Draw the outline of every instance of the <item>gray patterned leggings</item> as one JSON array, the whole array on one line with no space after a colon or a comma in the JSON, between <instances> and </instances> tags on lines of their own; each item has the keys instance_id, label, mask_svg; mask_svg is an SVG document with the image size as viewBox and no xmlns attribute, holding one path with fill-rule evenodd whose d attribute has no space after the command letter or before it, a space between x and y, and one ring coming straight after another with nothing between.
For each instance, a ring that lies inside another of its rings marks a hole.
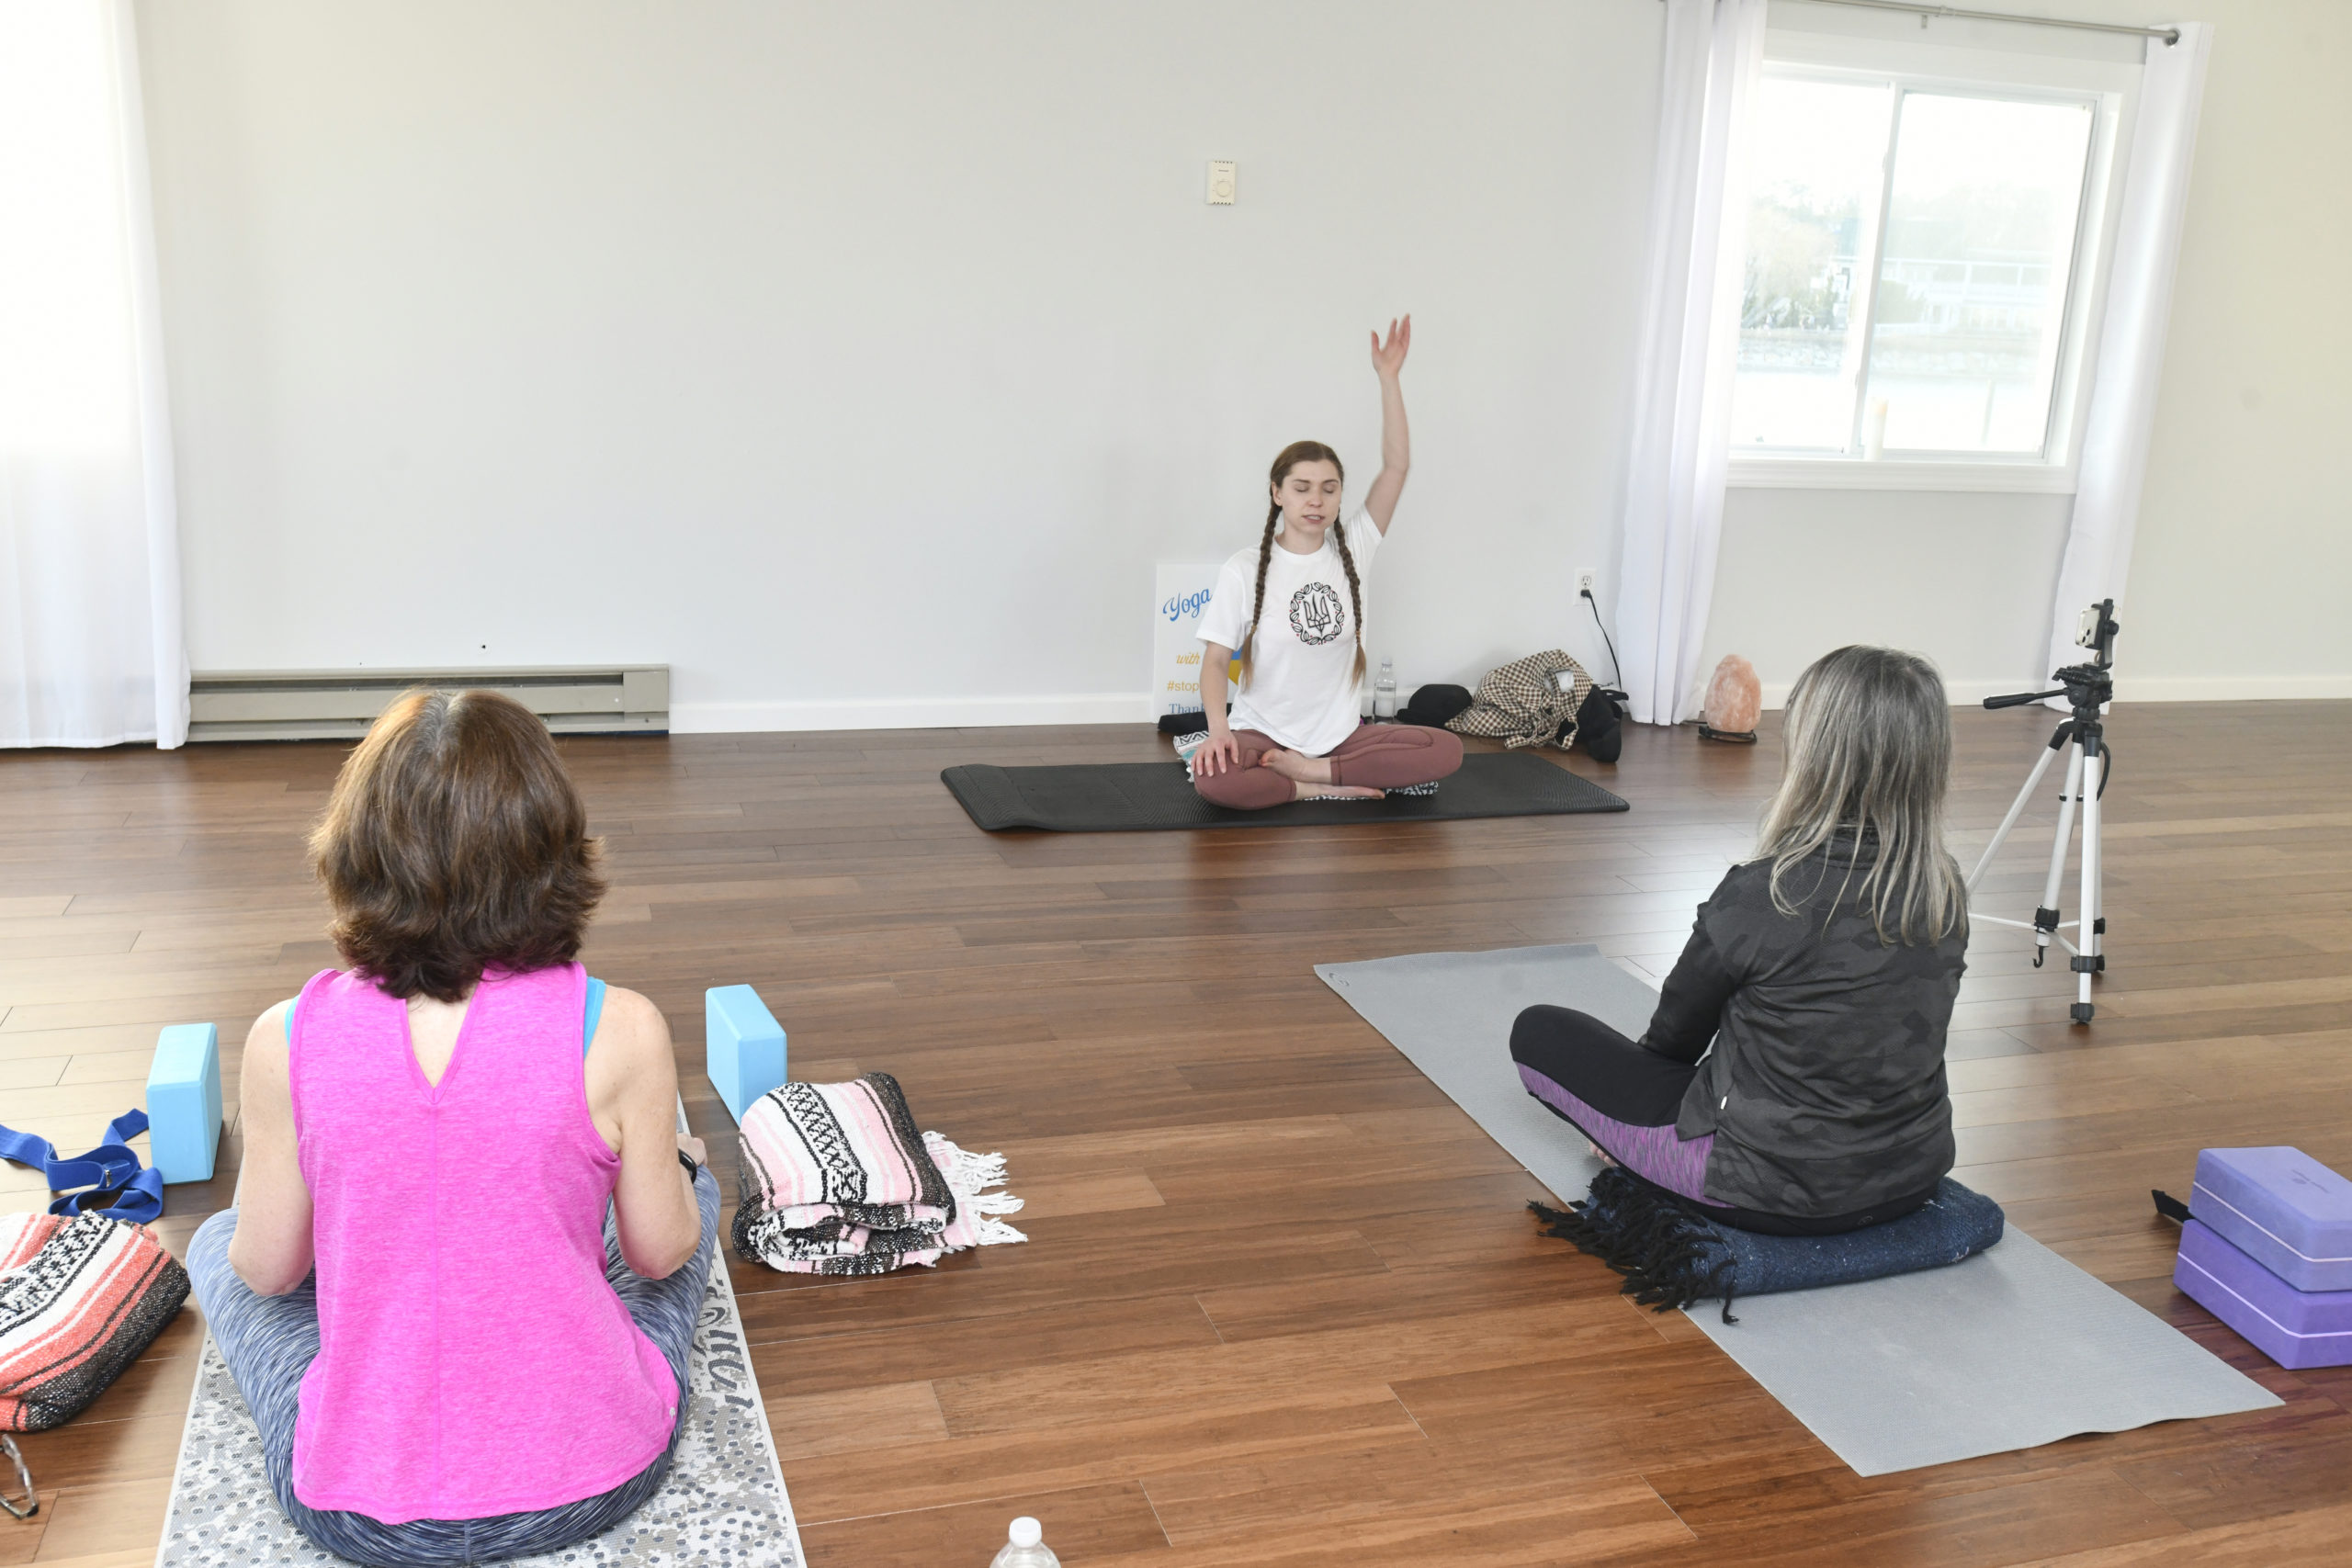
<instances>
[{"instance_id":1,"label":"gray patterned leggings","mask_svg":"<svg viewBox=\"0 0 2352 1568\"><path fill-rule=\"evenodd\" d=\"M314 1285L310 1280L285 1296L263 1298L250 1290L228 1264L227 1250L238 1219L233 1208L207 1219L191 1243L187 1262L194 1290L221 1354L260 1430L271 1490L293 1524L318 1547L372 1568L447 1568L552 1551L600 1533L623 1520L660 1489L685 1422L688 1352L714 1262L720 1200L718 1180L707 1168L695 1182L703 1237L695 1258L665 1280L645 1280L628 1268L609 1213L605 1228L606 1276L632 1317L669 1360L683 1395L669 1450L639 1475L606 1493L549 1509L462 1520L418 1520L390 1526L359 1512L310 1509L293 1495L291 1462L300 1382L320 1348Z\"/></svg>"}]
</instances>

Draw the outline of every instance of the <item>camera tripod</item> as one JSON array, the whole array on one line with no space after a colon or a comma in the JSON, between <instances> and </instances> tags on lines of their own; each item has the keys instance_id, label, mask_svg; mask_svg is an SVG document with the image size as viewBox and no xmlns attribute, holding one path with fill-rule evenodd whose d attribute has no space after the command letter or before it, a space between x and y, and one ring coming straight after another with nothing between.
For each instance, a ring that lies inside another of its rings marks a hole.
<instances>
[{"instance_id":1,"label":"camera tripod","mask_svg":"<svg viewBox=\"0 0 2352 1568\"><path fill-rule=\"evenodd\" d=\"M2064 696L2072 716L2059 724L1966 882L1971 897L2062 749L2068 756L2052 848L2041 898L2030 922L1973 913L1971 919L2034 931L2034 967L2041 968L2053 939L2067 951L2077 983L2077 999L2068 1009L2072 1021L2087 1025L2094 1016L2093 981L2105 968L2100 840L2101 797L2111 771L2111 752L2104 739L2101 710L2112 698L2112 642L2120 627L2112 617L2112 599L2086 610L2076 643L2094 649L2093 662L2062 667L2051 677L2062 683L2054 690L1985 698L1986 709L1997 709ZM2082 830L2078 919L2062 921L2058 900L2078 806ZM2070 942L2059 933L2072 927L2079 942Z\"/></svg>"}]
</instances>

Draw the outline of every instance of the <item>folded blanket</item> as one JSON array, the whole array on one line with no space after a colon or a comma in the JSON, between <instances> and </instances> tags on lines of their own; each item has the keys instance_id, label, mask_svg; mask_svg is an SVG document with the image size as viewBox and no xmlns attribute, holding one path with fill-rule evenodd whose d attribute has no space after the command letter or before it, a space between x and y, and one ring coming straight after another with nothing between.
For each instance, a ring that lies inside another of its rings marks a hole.
<instances>
[{"instance_id":1,"label":"folded blanket","mask_svg":"<svg viewBox=\"0 0 2352 1568\"><path fill-rule=\"evenodd\" d=\"M899 1086L889 1075L876 1072L842 1085L785 1084L755 1102L741 1118L738 1209L731 1239L740 1255L782 1270L850 1276L884 1273L907 1264L929 1265L963 1247L1026 1240L998 1216L1019 1210L1019 1199L984 1190L1004 1180L1001 1156L970 1156L936 1133L919 1133Z\"/></svg>"},{"instance_id":2,"label":"folded blanket","mask_svg":"<svg viewBox=\"0 0 2352 1568\"><path fill-rule=\"evenodd\" d=\"M1819 1236L1774 1235L1736 1229L1706 1218L1704 1210L1612 1165L1596 1176L1587 1198L1565 1212L1530 1203L1550 1234L1568 1240L1626 1277L1623 1292L1661 1312L1708 1298L1721 1298L1724 1323L1736 1323L1730 1310L1736 1295L1757 1295L1846 1284L1954 1264L2000 1241L2005 1217L1996 1202L1945 1177L1928 1204L1900 1218L1855 1231Z\"/></svg>"}]
</instances>

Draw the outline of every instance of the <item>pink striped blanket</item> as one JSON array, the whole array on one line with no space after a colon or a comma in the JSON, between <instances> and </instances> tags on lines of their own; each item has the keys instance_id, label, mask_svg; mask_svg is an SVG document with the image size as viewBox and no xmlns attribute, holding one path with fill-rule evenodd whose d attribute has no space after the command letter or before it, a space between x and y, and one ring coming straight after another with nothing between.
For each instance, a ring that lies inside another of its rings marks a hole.
<instances>
[{"instance_id":1,"label":"pink striped blanket","mask_svg":"<svg viewBox=\"0 0 2352 1568\"><path fill-rule=\"evenodd\" d=\"M142 1226L93 1213L67 1216L26 1213L0 1217L0 1431L40 1431L63 1423L86 1406L141 1355L182 1305L190 1287L186 1270Z\"/></svg>"},{"instance_id":2,"label":"pink striped blanket","mask_svg":"<svg viewBox=\"0 0 2352 1568\"><path fill-rule=\"evenodd\" d=\"M1027 1239L1001 1217L1022 1207L1017 1197L988 1190L1005 1180L1002 1156L968 1154L937 1133L919 1133L899 1086L890 1075L876 1072L842 1085L785 1084L755 1102L741 1118L738 1207L731 1240L739 1254L783 1271L870 1276L911 1264L929 1266L955 1250Z\"/></svg>"}]
</instances>

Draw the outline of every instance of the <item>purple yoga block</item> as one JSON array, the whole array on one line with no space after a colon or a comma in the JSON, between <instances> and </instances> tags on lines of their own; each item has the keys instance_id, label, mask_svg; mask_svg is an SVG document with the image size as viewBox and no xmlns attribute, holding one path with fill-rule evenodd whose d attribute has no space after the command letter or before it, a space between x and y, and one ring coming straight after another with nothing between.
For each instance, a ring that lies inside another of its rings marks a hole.
<instances>
[{"instance_id":1,"label":"purple yoga block","mask_svg":"<svg viewBox=\"0 0 2352 1568\"><path fill-rule=\"evenodd\" d=\"M2294 1289L2305 1292L2352 1292L2352 1181L2291 1146L2205 1149L2199 1155L2188 1208L2193 1215Z\"/></svg>"},{"instance_id":2,"label":"purple yoga block","mask_svg":"<svg viewBox=\"0 0 2352 1568\"><path fill-rule=\"evenodd\" d=\"M2352 1291L2304 1292L2295 1290L2196 1218L2185 1222L2174 1283L2285 1369L2304 1369L2352 1364Z\"/></svg>"}]
</instances>

